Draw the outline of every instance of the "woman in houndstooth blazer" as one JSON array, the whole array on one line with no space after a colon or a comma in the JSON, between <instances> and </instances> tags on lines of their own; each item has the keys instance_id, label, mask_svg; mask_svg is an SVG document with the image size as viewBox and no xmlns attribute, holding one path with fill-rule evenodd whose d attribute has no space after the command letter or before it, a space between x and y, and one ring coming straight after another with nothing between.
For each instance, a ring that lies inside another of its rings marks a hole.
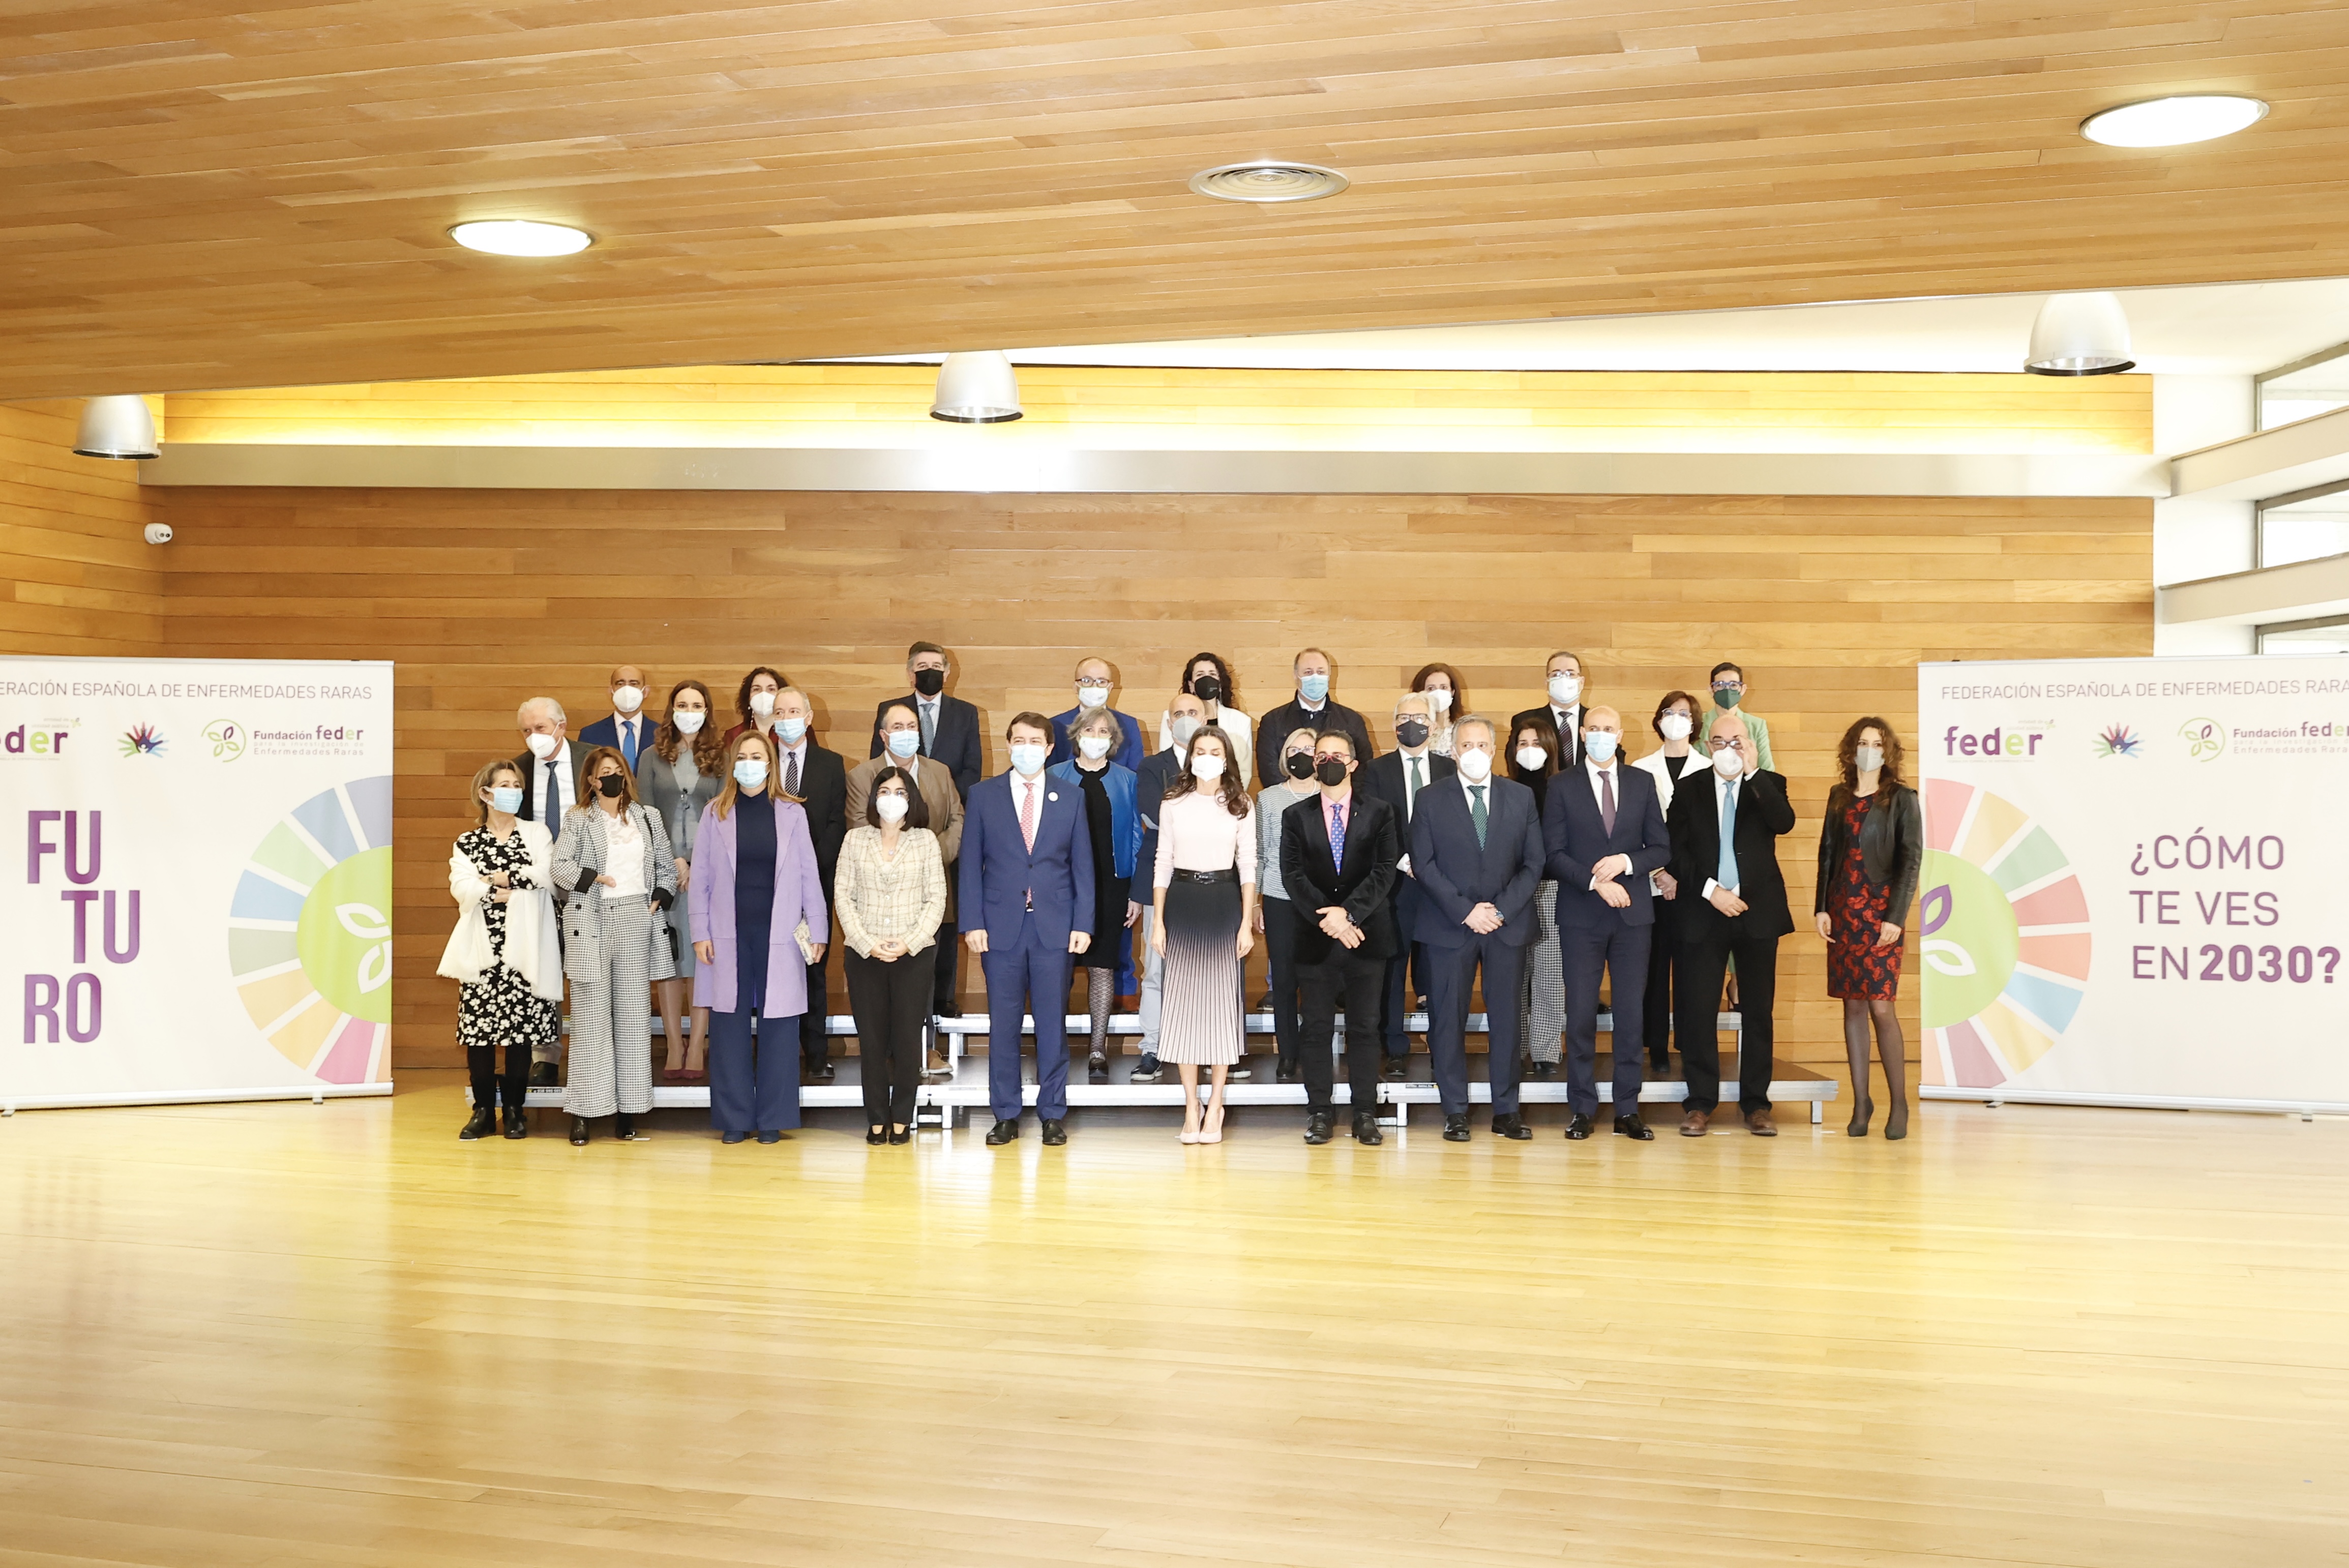
<instances>
[{"instance_id":1,"label":"woman in houndstooth blazer","mask_svg":"<svg viewBox=\"0 0 2349 1568\"><path fill-rule=\"evenodd\" d=\"M638 1137L633 1118L652 1109L649 984L676 975L665 913L677 896L677 872L660 813L637 803L625 759L616 748L598 747L590 751L581 769L581 803L565 815L553 860L555 883L571 893L564 907L564 969L572 983L572 1037L565 1099L574 1146L587 1143L591 1119L616 1115L615 1134L624 1141Z\"/></svg>"}]
</instances>

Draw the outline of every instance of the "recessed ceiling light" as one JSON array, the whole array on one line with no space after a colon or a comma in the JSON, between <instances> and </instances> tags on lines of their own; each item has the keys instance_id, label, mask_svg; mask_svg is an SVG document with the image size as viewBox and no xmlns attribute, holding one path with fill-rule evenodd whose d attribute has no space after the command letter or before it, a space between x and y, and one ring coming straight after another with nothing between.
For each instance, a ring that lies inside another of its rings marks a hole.
<instances>
[{"instance_id":1,"label":"recessed ceiling light","mask_svg":"<svg viewBox=\"0 0 2349 1568\"><path fill-rule=\"evenodd\" d=\"M564 225L525 220L469 222L450 229L450 236L462 246L478 252L516 257L545 257L573 254L586 248L594 242L586 232Z\"/></svg>"},{"instance_id":2,"label":"recessed ceiling light","mask_svg":"<svg viewBox=\"0 0 2349 1568\"><path fill-rule=\"evenodd\" d=\"M2240 131L2268 115L2270 106L2256 98L2232 95L2185 95L2147 100L2117 107L2089 117L2079 129L2085 139L2104 145L2130 148L2168 147L2211 140Z\"/></svg>"},{"instance_id":3,"label":"recessed ceiling light","mask_svg":"<svg viewBox=\"0 0 2349 1568\"><path fill-rule=\"evenodd\" d=\"M1350 179L1337 170L1309 164L1262 160L1213 167L1194 176L1187 184L1194 193L1236 201L1268 204L1309 201L1334 195L1348 189Z\"/></svg>"}]
</instances>

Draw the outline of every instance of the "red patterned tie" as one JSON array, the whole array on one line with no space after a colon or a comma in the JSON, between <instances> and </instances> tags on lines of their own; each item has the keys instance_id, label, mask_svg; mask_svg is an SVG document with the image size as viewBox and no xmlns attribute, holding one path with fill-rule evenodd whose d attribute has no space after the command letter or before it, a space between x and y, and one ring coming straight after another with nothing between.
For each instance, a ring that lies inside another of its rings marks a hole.
<instances>
[{"instance_id":1,"label":"red patterned tie","mask_svg":"<svg viewBox=\"0 0 2349 1568\"><path fill-rule=\"evenodd\" d=\"M1035 842L1037 820L1037 783L1029 780L1024 787L1026 791L1021 811L1021 827L1027 849L1032 854Z\"/></svg>"}]
</instances>

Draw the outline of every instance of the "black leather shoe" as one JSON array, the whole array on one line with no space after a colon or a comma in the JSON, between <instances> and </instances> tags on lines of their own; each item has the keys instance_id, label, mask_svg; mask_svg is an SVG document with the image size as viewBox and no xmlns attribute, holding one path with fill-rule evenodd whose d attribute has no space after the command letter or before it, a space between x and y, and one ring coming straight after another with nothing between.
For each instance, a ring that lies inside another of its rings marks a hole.
<instances>
[{"instance_id":1,"label":"black leather shoe","mask_svg":"<svg viewBox=\"0 0 2349 1568\"><path fill-rule=\"evenodd\" d=\"M887 1130L885 1125L869 1126L864 1140L869 1146L882 1146L887 1140Z\"/></svg>"},{"instance_id":2,"label":"black leather shoe","mask_svg":"<svg viewBox=\"0 0 2349 1568\"><path fill-rule=\"evenodd\" d=\"M1276 1075L1276 1082L1283 1084L1299 1083L1300 1077L1300 1070L1299 1065L1293 1061L1283 1060L1277 1063Z\"/></svg>"},{"instance_id":3,"label":"black leather shoe","mask_svg":"<svg viewBox=\"0 0 2349 1568\"><path fill-rule=\"evenodd\" d=\"M1471 1140L1468 1115L1464 1113L1455 1115L1450 1114L1445 1115L1443 1137L1445 1141L1464 1142Z\"/></svg>"},{"instance_id":4,"label":"black leather shoe","mask_svg":"<svg viewBox=\"0 0 2349 1568\"><path fill-rule=\"evenodd\" d=\"M590 1140L589 1123L585 1119L574 1116L571 1119L569 1140L574 1147L585 1147Z\"/></svg>"},{"instance_id":5,"label":"black leather shoe","mask_svg":"<svg viewBox=\"0 0 2349 1568\"><path fill-rule=\"evenodd\" d=\"M1490 1129L1495 1135L1513 1140L1528 1140L1532 1135L1522 1120L1521 1115L1515 1113L1506 1113L1494 1117Z\"/></svg>"},{"instance_id":6,"label":"black leather shoe","mask_svg":"<svg viewBox=\"0 0 2349 1568\"><path fill-rule=\"evenodd\" d=\"M1649 1060L1649 1072L1651 1076L1670 1076L1670 1061L1669 1055L1664 1056L1651 1056Z\"/></svg>"},{"instance_id":7,"label":"black leather shoe","mask_svg":"<svg viewBox=\"0 0 2349 1568\"><path fill-rule=\"evenodd\" d=\"M1155 1054L1145 1054L1140 1057L1134 1069L1130 1076L1130 1081L1140 1083L1158 1083L1163 1076L1162 1065Z\"/></svg>"},{"instance_id":8,"label":"black leather shoe","mask_svg":"<svg viewBox=\"0 0 2349 1568\"><path fill-rule=\"evenodd\" d=\"M458 1136L462 1140L473 1140L491 1136L496 1130L495 1112L489 1106L477 1106Z\"/></svg>"},{"instance_id":9,"label":"black leather shoe","mask_svg":"<svg viewBox=\"0 0 2349 1568\"><path fill-rule=\"evenodd\" d=\"M1001 1146L1016 1140L1019 1134L1019 1122L1016 1119L998 1119L986 1136L985 1142L990 1146Z\"/></svg>"},{"instance_id":10,"label":"black leather shoe","mask_svg":"<svg viewBox=\"0 0 2349 1568\"><path fill-rule=\"evenodd\" d=\"M1557 1074L1558 1063L1546 1061L1537 1061L1532 1065L1531 1075L1535 1079L1544 1081L1554 1080Z\"/></svg>"},{"instance_id":11,"label":"black leather shoe","mask_svg":"<svg viewBox=\"0 0 2349 1568\"><path fill-rule=\"evenodd\" d=\"M626 1141L638 1140L639 1135L633 1115L620 1114L616 1117L615 1127L615 1136L618 1140Z\"/></svg>"},{"instance_id":12,"label":"black leather shoe","mask_svg":"<svg viewBox=\"0 0 2349 1568\"><path fill-rule=\"evenodd\" d=\"M812 1086L833 1083L836 1077L836 1069L831 1062L827 1061L823 1063L803 1067L802 1083Z\"/></svg>"},{"instance_id":13,"label":"black leather shoe","mask_svg":"<svg viewBox=\"0 0 2349 1568\"><path fill-rule=\"evenodd\" d=\"M1247 1064L1247 1059L1244 1057L1227 1069L1226 1078L1229 1082L1247 1081L1253 1078L1252 1069Z\"/></svg>"},{"instance_id":14,"label":"black leather shoe","mask_svg":"<svg viewBox=\"0 0 2349 1568\"><path fill-rule=\"evenodd\" d=\"M1314 1110L1309 1112L1304 1140L1307 1144L1318 1146L1329 1143L1332 1138L1332 1113L1328 1110Z\"/></svg>"},{"instance_id":15,"label":"black leather shoe","mask_svg":"<svg viewBox=\"0 0 2349 1568\"><path fill-rule=\"evenodd\" d=\"M902 1130L890 1131L887 1136L887 1141L892 1145L904 1145L910 1141L913 1129L909 1125Z\"/></svg>"},{"instance_id":16,"label":"black leather shoe","mask_svg":"<svg viewBox=\"0 0 2349 1568\"><path fill-rule=\"evenodd\" d=\"M1407 1058L1400 1057L1387 1057L1383 1059L1381 1070L1381 1078L1387 1081L1403 1081L1405 1078Z\"/></svg>"},{"instance_id":17,"label":"black leather shoe","mask_svg":"<svg viewBox=\"0 0 2349 1568\"><path fill-rule=\"evenodd\" d=\"M1654 1140L1654 1134L1637 1112L1616 1117L1613 1121L1613 1130L1616 1134L1641 1141Z\"/></svg>"},{"instance_id":18,"label":"black leather shoe","mask_svg":"<svg viewBox=\"0 0 2349 1568\"><path fill-rule=\"evenodd\" d=\"M527 1111L509 1108L503 1113L502 1137L511 1140L519 1140L528 1136Z\"/></svg>"},{"instance_id":19,"label":"black leather shoe","mask_svg":"<svg viewBox=\"0 0 2349 1568\"><path fill-rule=\"evenodd\" d=\"M1593 1135L1593 1123L1588 1116L1579 1112L1575 1112L1570 1115L1568 1123L1564 1134L1565 1138L1571 1140L1585 1140Z\"/></svg>"},{"instance_id":20,"label":"black leather shoe","mask_svg":"<svg viewBox=\"0 0 2349 1568\"><path fill-rule=\"evenodd\" d=\"M1375 1111L1354 1111L1351 1119L1351 1130L1354 1140L1359 1143L1366 1145L1378 1145L1383 1142L1383 1136Z\"/></svg>"},{"instance_id":21,"label":"black leather shoe","mask_svg":"<svg viewBox=\"0 0 2349 1568\"><path fill-rule=\"evenodd\" d=\"M1089 1056L1087 1066L1087 1082L1092 1085L1106 1085L1110 1080L1106 1057L1100 1055Z\"/></svg>"},{"instance_id":22,"label":"black leather shoe","mask_svg":"<svg viewBox=\"0 0 2349 1568\"><path fill-rule=\"evenodd\" d=\"M750 1134L739 1131L728 1131L721 1134L721 1143L727 1145L735 1145L746 1140Z\"/></svg>"},{"instance_id":23,"label":"black leather shoe","mask_svg":"<svg viewBox=\"0 0 2349 1568\"><path fill-rule=\"evenodd\" d=\"M780 1130L767 1130L756 1133L756 1140L760 1144L771 1146L781 1142L783 1135Z\"/></svg>"},{"instance_id":24,"label":"black leather shoe","mask_svg":"<svg viewBox=\"0 0 2349 1568\"><path fill-rule=\"evenodd\" d=\"M1068 1140L1064 1122L1059 1119L1041 1119L1040 1123L1041 1141L1046 1146L1064 1146Z\"/></svg>"},{"instance_id":25,"label":"black leather shoe","mask_svg":"<svg viewBox=\"0 0 2349 1568\"><path fill-rule=\"evenodd\" d=\"M550 1087L557 1084L557 1071L554 1062L535 1062L531 1068L528 1082L531 1087Z\"/></svg>"}]
</instances>

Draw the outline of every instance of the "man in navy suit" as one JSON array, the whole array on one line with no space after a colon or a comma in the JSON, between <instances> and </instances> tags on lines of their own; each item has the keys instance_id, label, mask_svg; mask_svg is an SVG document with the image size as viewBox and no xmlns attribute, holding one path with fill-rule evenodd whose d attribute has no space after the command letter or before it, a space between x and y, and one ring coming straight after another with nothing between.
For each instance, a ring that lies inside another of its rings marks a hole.
<instances>
[{"instance_id":1,"label":"man in navy suit","mask_svg":"<svg viewBox=\"0 0 2349 1568\"><path fill-rule=\"evenodd\" d=\"M1648 956L1655 917L1648 873L1665 866L1671 854L1653 777L1620 761L1621 725L1618 711L1604 706L1586 708L1578 751L1583 760L1550 779L1544 823L1547 874L1555 879L1567 1013L1569 1120L1565 1136L1577 1141L1590 1137L1598 1105L1595 1067L1598 1002L1602 972L1610 977L1613 1004L1613 1130L1639 1141L1653 1139L1637 1110L1643 1080L1644 1005Z\"/></svg>"},{"instance_id":2,"label":"man in navy suit","mask_svg":"<svg viewBox=\"0 0 2349 1568\"><path fill-rule=\"evenodd\" d=\"M641 711L647 693L647 679L639 667L626 665L615 667L609 677L613 714L585 726L577 738L583 748L610 747L620 751L630 773L634 775L641 751L651 743L656 722Z\"/></svg>"},{"instance_id":3,"label":"man in navy suit","mask_svg":"<svg viewBox=\"0 0 2349 1568\"><path fill-rule=\"evenodd\" d=\"M1452 778L1456 770L1454 759L1432 752L1433 709L1425 695L1413 692L1400 698L1392 709L1397 748L1361 765L1355 776L1355 787L1395 808L1403 856L1389 898L1401 943L1395 956L1388 962L1384 985L1382 1077L1396 1082L1405 1078L1409 1043L1404 1025L1411 1007L1413 980L1420 995L1433 999L1432 958L1418 933L1424 895L1416 875L1410 831L1421 791Z\"/></svg>"},{"instance_id":4,"label":"man in navy suit","mask_svg":"<svg viewBox=\"0 0 2349 1568\"><path fill-rule=\"evenodd\" d=\"M1070 759L1073 754L1069 738L1070 728L1079 717L1094 707L1112 704L1117 683L1116 672L1106 659L1090 655L1078 663L1074 675L1078 706L1053 717L1053 744L1048 766ZM1140 722L1132 715L1111 708L1123 738L1108 759L1138 771L1146 751Z\"/></svg>"},{"instance_id":5,"label":"man in navy suit","mask_svg":"<svg viewBox=\"0 0 2349 1568\"><path fill-rule=\"evenodd\" d=\"M1423 788L1411 819L1411 858L1422 894L1416 935L1428 945L1431 975L1429 1044L1449 1141L1467 1141L1469 1094L1464 1038L1471 992L1481 966L1488 1022L1488 1069L1495 1133L1516 1140L1529 1138L1518 1109L1519 1006L1527 946L1537 930L1534 900L1545 861L1541 820L1530 788L1492 773L1498 743L1493 720L1472 713L1454 721L1455 777Z\"/></svg>"},{"instance_id":6,"label":"man in navy suit","mask_svg":"<svg viewBox=\"0 0 2349 1568\"><path fill-rule=\"evenodd\" d=\"M1031 1012L1036 1021L1040 1122L1046 1145L1064 1144L1069 1057L1065 1024L1071 957L1086 952L1095 894L1090 835L1081 792L1052 780L1044 771L1053 728L1041 714L1023 711L1007 727L1012 769L979 782L968 791L958 862L958 902L967 945L983 960L989 1014L988 1090L996 1120L986 1142L999 1146L1017 1139L1022 1105L1020 1057L1021 1015Z\"/></svg>"}]
</instances>

